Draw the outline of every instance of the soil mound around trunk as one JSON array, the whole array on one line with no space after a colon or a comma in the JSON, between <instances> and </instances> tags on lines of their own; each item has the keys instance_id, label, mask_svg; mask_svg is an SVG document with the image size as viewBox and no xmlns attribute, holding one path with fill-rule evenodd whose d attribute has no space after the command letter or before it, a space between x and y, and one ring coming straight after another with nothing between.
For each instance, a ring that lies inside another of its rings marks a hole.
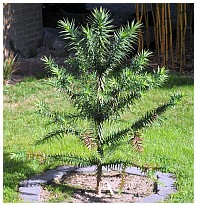
<instances>
[{"instance_id":1,"label":"soil mound around trunk","mask_svg":"<svg viewBox=\"0 0 197 206\"><path fill-rule=\"evenodd\" d=\"M120 191L122 176L119 172L114 172L104 173L102 180L102 195L97 195L95 190L96 182L96 175L92 174L74 173L70 175L66 175L62 180L62 184L70 187L75 188L71 200L68 202L77 203L96 203L94 202L101 203L130 203L139 201L143 198L153 193L154 189L154 182L149 178L143 176L128 174L125 175L125 180L121 193ZM44 200L44 196L40 198ZM44 191L42 194L45 195Z\"/></svg>"}]
</instances>

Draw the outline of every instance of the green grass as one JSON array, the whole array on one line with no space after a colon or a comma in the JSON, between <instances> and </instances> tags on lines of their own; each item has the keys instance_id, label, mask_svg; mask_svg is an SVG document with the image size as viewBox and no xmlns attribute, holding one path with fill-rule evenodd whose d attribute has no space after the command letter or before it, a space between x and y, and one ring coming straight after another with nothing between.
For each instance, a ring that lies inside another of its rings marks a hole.
<instances>
[{"instance_id":1,"label":"green grass","mask_svg":"<svg viewBox=\"0 0 197 206\"><path fill-rule=\"evenodd\" d=\"M55 89L46 84L47 79L38 80L33 78L29 78L15 85L8 85L4 86L4 111L3 115L4 143L4 189L4 202L19 202L17 189L19 181L23 180L46 169L56 167L57 163L50 164L35 160L31 160L17 161L10 158L10 153L21 151L46 151L50 153L54 153L60 150L65 151L75 151L75 153L82 153L88 156L89 152L74 136L70 135L64 140L60 141L56 140L47 144L35 146L35 141L53 129L56 126L46 126L48 119L38 116L35 112L35 105L38 100L43 100L48 103L51 108L57 110L74 111L74 109L67 100L58 94ZM141 162L153 164L157 164L164 168L163 172L170 172L175 174L177 179L176 185L178 192L170 197L166 202L192 203L194 200L194 111L193 78L188 76L181 76L171 75L169 80L162 89L156 89L146 93L140 102L136 103L134 109L128 110L122 115L123 119L116 124L121 127L126 126L128 121L135 120L138 116L155 107L160 103L167 101L170 94L179 91L183 92L185 95L182 101L174 108L169 109L162 118L166 121L159 122L144 131L144 151L140 158ZM51 187L50 190L59 194L58 202L63 202L73 191L64 188L67 186ZM79 122L79 124L87 125L87 122ZM52 199L48 202L53 202L56 200Z\"/></svg>"}]
</instances>

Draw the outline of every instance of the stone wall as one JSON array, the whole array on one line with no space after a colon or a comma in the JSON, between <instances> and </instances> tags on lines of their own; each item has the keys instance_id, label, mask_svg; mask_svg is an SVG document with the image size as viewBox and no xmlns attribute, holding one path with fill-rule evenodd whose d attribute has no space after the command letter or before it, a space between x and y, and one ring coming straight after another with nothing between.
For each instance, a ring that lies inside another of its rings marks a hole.
<instances>
[{"instance_id":1,"label":"stone wall","mask_svg":"<svg viewBox=\"0 0 197 206\"><path fill-rule=\"evenodd\" d=\"M21 56L25 57L30 55L38 47L42 46L43 42L43 31L42 8L42 3L4 3L3 6L3 36L4 56L8 55L6 54L11 50L16 53L17 53Z\"/></svg>"}]
</instances>

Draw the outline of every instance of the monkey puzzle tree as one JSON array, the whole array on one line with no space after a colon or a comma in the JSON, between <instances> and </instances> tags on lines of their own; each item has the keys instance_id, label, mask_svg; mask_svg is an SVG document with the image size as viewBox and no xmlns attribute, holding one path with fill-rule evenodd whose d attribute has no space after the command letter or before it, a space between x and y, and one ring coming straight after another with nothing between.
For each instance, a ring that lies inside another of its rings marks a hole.
<instances>
[{"instance_id":1,"label":"monkey puzzle tree","mask_svg":"<svg viewBox=\"0 0 197 206\"><path fill-rule=\"evenodd\" d=\"M86 26L81 26L81 28L75 27L74 21L70 22L64 19L59 21L59 26L62 30L62 34L66 40L69 40L69 48L73 51L74 55L65 60L67 68L60 66L51 58L43 57L44 63L54 76L51 83L66 96L78 111L77 113L68 115L62 113L51 112L42 101L38 105L38 109L39 113L49 116L52 120L60 125L60 129L48 134L43 138L37 141L37 144L43 143L56 137L66 138L66 134L71 133L75 135L87 146L94 144L94 149L92 149L92 156L84 158L77 155L64 152L53 155L49 155L45 154L45 158L50 158L55 160L60 159L67 163L84 166L97 165L97 183L96 188L97 194L101 194L101 189L100 185L102 177L102 166L132 165L133 161L129 156L122 158L114 159L114 154L117 149L121 147L132 147L131 141L134 136L145 127L151 124L156 120L158 116L164 113L168 107L174 106L181 98L182 94L173 94L168 102L163 104L141 116L137 121L133 122L126 128L108 132L103 132L106 123L112 123L130 106L134 105L135 101L139 100L142 96L143 92L162 85L167 78L167 74L165 68L159 68L151 72L147 72L148 58L152 53L148 51L143 51L132 57L130 63L124 65L124 60L132 49L132 45L136 42L138 35L138 30L141 24L132 22L115 30L109 12L101 7L100 9L94 9L91 16L88 18L88 22ZM73 123L79 118L87 119L92 125L93 131L90 137L86 137L90 142L84 141L83 135L83 128L78 129ZM73 120L68 122L68 116ZM128 133L133 135L127 135ZM125 152L129 151L125 149Z\"/></svg>"}]
</instances>

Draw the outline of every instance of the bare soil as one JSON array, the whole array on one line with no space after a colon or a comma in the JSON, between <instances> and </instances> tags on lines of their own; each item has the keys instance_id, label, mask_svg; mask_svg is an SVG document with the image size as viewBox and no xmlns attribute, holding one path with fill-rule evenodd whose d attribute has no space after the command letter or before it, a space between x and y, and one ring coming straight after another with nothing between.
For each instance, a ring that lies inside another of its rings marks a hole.
<instances>
[{"instance_id":1,"label":"bare soil","mask_svg":"<svg viewBox=\"0 0 197 206\"><path fill-rule=\"evenodd\" d=\"M126 174L125 182L121 194L119 191L121 183L121 174L117 172L111 172L103 175L102 184L102 194L98 196L95 192L96 178L95 174L87 174L75 173L67 176L62 180L62 184L72 187L76 188L71 198L64 202L81 203L96 203L94 202L101 203L129 203L136 202L145 197L153 193L154 185L153 181L146 177L136 175ZM41 202L45 202L50 196L49 192L43 190L41 194ZM110 187L107 185L110 185L112 190L113 190L113 194L110 193Z\"/></svg>"}]
</instances>

